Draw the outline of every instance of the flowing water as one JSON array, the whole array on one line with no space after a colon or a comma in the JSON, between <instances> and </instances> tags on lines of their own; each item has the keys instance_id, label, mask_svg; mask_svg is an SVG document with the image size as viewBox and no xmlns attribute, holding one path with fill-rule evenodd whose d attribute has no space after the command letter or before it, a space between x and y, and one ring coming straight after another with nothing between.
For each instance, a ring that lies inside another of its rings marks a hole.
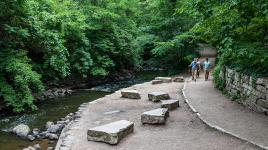
<instances>
[{"instance_id":1,"label":"flowing water","mask_svg":"<svg viewBox=\"0 0 268 150\"><path fill-rule=\"evenodd\" d=\"M21 123L27 124L31 129L36 128L42 128L48 120L54 122L65 116L70 113L76 111L80 104L98 99L108 94L112 91L138 83L144 82L152 79L157 76L162 76L166 75L166 72L160 71L147 71L145 72L137 73L135 79L127 81L121 81L98 86L101 89L108 89L110 90L92 91L78 91L71 95L66 97L49 100L43 103L39 106L39 110L35 112L18 115L9 116L5 115L0 118L0 150L20 150L25 147L39 143L43 150L50 146L53 146L57 143L49 143L49 141L45 139L39 141L37 140L32 142L18 138L10 132L13 127ZM102 92L104 91L110 91L108 92Z\"/></svg>"}]
</instances>

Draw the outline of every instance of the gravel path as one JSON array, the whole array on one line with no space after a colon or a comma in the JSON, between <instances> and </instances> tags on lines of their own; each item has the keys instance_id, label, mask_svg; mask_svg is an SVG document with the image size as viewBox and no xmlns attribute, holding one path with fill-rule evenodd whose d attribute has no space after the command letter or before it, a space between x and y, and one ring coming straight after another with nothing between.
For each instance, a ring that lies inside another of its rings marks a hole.
<instances>
[{"instance_id":1,"label":"gravel path","mask_svg":"<svg viewBox=\"0 0 268 150\"><path fill-rule=\"evenodd\" d=\"M182 101L184 101L181 95L181 90L183 86L183 83L167 83L155 85L151 85L151 83L145 83L130 87L129 89L135 89L140 91L142 99L140 100L132 100L120 98L120 90L114 93L89 104L85 108L80 119L68 126L62 134L58 143L56 149L67 150L71 149L72 150L252 150L259 149L252 145L244 142L238 139L209 128L198 119L195 114L191 112L187 105ZM168 92L172 98L180 100L181 107L171 112L166 125L158 126L142 125L140 121L140 115L145 111L160 107L160 103L155 103L148 101L147 94L154 91L159 91ZM118 145L114 146L98 142L87 141L87 129L97 126L115 121L121 120L124 119L134 122L134 133L129 135L121 141ZM60 145L65 145L65 147L60 147Z\"/></svg>"},{"instance_id":2,"label":"gravel path","mask_svg":"<svg viewBox=\"0 0 268 150\"><path fill-rule=\"evenodd\" d=\"M187 97L190 104L195 108L197 112L199 112L201 116L212 124L221 127L227 131L235 134L242 138L249 140L263 146L268 147L268 117L264 115L253 112L247 108L235 102L231 101L228 97L224 95L219 91L214 88L212 81L204 81L202 76L197 82L189 81L187 83L185 93Z\"/></svg>"}]
</instances>

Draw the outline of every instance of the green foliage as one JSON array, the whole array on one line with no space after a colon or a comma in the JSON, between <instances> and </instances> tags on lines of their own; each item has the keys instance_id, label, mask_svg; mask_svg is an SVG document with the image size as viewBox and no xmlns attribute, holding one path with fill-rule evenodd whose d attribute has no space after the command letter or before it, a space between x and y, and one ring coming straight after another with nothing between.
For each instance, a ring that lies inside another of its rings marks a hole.
<instances>
[{"instance_id":1,"label":"green foliage","mask_svg":"<svg viewBox=\"0 0 268 150\"><path fill-rule=\"evenodd\" d=\"M212 45L218 48L218 66L216 69L225 65L235 69L236 70L254 76L268 76L268 52L267 48L268 32L268 1L262 0L257 1L253 0L242 0L224 1L210 0L206 1L200 0L184 0L182 7L178 9L178 13L185 13L193 17L198 22L189 30L197 34L196 38ZM217 72L214 77L216 84L222 81L217 81Z\"/></svg>"},{"instance_id":2,"label":"green foliage","mask_svg":"<svg viewBox=\"0 0 268 150\"><path fill-rule=\"evenodd\" d=\"M29 64L29 60L26 56L24 51L12 51L2 50L0 53L1 58L6 58L0 60L0 97L3 98L6 105L7 106L14 109L12 110L15 112L19 112L24 111L24 108L30 108L33 110L37 108L33 105L33 99L32 92L35 92L40 93L43 91L44 87L43 88L42 83L40 80L41 76L34 71L32 69L31 65Z\"/></svg>"},{"instance_id":3,"label":"green foliage","mask_svg":"<svg viewBox=\"0 0 268 150\"><path fill-rule=\"evenodd\" d=\"M224 76L223 76L219 73L221 73L221 70L223 66L219 65L217 65L214 69L212 73L213 75L213 80L215 84L215 87L218 88L218 89L223 91L225 88L225 80Z\"/></svg>"},{"instance_id":4,"label":"green foliage","mask_svg":"<svg viewBox=\"0 0 268 150\"><path fill-rule=\"evenodd\" d=\"M192 58L198 56L197 43L208 43L218 48L218 65L214 73L214 78L220 88L224 87L224 81L217 76L221 67L226 65L235 69L258 77L268 75L268 53L267 49L268 35L268 2L264 0L235 0L229 1L207 0L144 0L140 1L134 0L50 0L5 0L0 2L0 100L16 112L20 112L29 108L34 109L33 94L44 91L43 82L52 81L56 82L68 77L73 74L79 78L86 78L94 76L107 76L110 72L125 69L138 69L146 65L166 68L176 70L184 68Z\"/></svg>"},{"instance_id":5,"label":"green foliage","mask_svg":"<svg viewBox=\"0 0 268 150\"><path fill-rule=\"evenodd\" d=\"M161 67L178 70L184 68L189 62L188 56L196 53L196 46L195 38L191 32L187 32L194 24L194 20L187 15L176 14L177 8L181 5L180 1L176 0L147 0L140 2L140 11L142 15L139 19L140 25L139 29L143 34L138 38L143 40L138 41L142 47L144 56L141 58L145 59L145 63L152 65L152 64Z\"/></svg>"},{"instance_id":6,"label":"green foliage","mask_svg":"<svg viewBox=\"0 0 268 150\"><path fill-rule=\"evenodd\" d=\"M111 71L127 68L131 68L135 66L139 63L139 46L135 41L137 33L136 22L134 22L137 2L133 0L107 0L97 1L85 0L81 1L67 0L42 0L38 1L32 0L6 0L0 2L0 56L0 81L1 87L0 98L5 104L16 112L20 112L29 108L35 109L33 102L33 93L42 93L44 88L40 78L44 81L52 80L57 81L67 77L72 74L85 78L89 76L106 76Z\"/></svg>"}]
</instances>

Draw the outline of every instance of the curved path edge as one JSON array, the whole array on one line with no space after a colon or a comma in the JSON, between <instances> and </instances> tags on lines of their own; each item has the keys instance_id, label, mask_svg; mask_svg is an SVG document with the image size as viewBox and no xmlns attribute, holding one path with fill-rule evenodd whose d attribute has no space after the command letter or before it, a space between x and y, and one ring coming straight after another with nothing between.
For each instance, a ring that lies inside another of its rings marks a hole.
<instances>
[{"instance_id":1,"label":"curved path edge","mask_svg":"<svg viewBox=\"0 0 268 150\"><path fill-rule=\"evenodd\" d=\"M190 104L186 94L185 93L185 92L187 81L185 81L184 84L182 91L182 94L184 98L185 103L188 105L192 112L196 114L199 119L204 123L211 128L216 130L225 134L227 134L236 138L243 141L247 142L264 150L268 150L268 147L265 146L261 144L259 144L253 141L249 140L246 138L244 138L232 132L228 131L224 129L219 126L215 125L207 120L202 116L201 115L194 107L194 106Z\"/></svg>"}]
</instances>

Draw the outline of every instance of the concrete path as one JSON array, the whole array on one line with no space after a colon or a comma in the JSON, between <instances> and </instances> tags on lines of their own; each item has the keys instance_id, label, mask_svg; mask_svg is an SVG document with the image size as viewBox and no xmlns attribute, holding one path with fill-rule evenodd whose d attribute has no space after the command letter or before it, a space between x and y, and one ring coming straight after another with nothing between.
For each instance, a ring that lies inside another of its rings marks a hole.
<instances>
[{"instance_id":1,"label":"concrete path","mask_svg":"<svg viewBox=\"0 0 268 150\"><path fill-rule=\"evenodd\" d=\"M62 133L57 145L56 150L126 150L254 150L258 148L253 145L217 131L206 126L195 114L191 112L187 105L182 101L184 101L181 95L181 90L184 83L167 83L152 85L150 82L133 86L127 89L134 89L139 91L141 95L141 100L134 100L122 98L119 91L93 102L89 103L82 112L81 118L69 125ZM134 122L134 133L129 135L121 141L118 145L114 146L98 142L87 141L87 131L89 128L120 120L125 119ZM172 99L179 99L181 106L177 109L170 112L170 116L167 121L166 125L150 126L152 125L142 125L140 119L143 112L160 107L161 103L154 103L148 100L147 94L154 91L159 91L168 92Z\"/></svg>"},{"instance_id":2,"label":"concrete path","mask_svg":"<svg viewBox=\"0 0 268 150\"><path fill-rule=\"evenodd\" d=\"M228 97L224 95L219 91L214 88L212 81L204 81L203 76L202 76L196 82L192 81L187 81L185 92L186 96L188 99L190 105L192 105L201 116L210 123L236 135L244 139L254 142L259 145L266 147L268 147L268 117L262 114L255 113L243 106L235 102L231 101Z\"/></svg>"}]
</instances>

